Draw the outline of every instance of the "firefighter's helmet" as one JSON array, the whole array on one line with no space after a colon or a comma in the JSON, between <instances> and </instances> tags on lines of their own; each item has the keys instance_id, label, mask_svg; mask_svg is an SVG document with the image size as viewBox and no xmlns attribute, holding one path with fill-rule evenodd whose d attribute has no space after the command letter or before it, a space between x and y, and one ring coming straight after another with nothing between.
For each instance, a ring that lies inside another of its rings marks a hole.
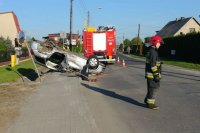
<instances>
[{"instance_id":1,"label":"firefighter's helmet","mask_svg":"<svg viewBox=\"0 0 200 133\"><path fill-rule=\"evenodd\" d=\"M161 37L157 35L155 36L153 36L150 41L150 43L154 46L156 46L159 41L161 45L162 43L163 45L163 42L162 37Z\"/></svg>"}]
</instances>

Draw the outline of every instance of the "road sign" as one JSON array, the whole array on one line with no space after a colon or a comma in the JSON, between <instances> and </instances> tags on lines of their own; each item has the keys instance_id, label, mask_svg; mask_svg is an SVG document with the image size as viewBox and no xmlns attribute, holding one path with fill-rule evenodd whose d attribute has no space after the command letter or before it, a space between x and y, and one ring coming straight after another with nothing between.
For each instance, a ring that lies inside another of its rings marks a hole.
<instances>
[{"instance_id":1,"label":"road sign","mask_svg":"<svg viewBox=\"0 0 200 133\"><path fill-rule=\"evenodd\" d=\"M66 33L64 32L60 32L60 37L62 38L66 38Z\"/></svg>"}]
</instances>

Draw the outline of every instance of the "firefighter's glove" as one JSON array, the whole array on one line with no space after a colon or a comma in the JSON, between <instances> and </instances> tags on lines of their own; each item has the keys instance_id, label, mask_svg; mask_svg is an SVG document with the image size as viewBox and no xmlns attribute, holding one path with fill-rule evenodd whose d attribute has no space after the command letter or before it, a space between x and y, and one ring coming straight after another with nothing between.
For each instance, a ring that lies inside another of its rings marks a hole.
<instances>
[{"instance_id":1,"label":"firefighter's glove","mask_svg":"<svg viewBox=\"0 0 200 133\"><path fill-rule=\"evenodd\" d=\"M160 80L159 76L155 76L153 80L156 82L159 82Z\"/></svg>"}]
</instances>

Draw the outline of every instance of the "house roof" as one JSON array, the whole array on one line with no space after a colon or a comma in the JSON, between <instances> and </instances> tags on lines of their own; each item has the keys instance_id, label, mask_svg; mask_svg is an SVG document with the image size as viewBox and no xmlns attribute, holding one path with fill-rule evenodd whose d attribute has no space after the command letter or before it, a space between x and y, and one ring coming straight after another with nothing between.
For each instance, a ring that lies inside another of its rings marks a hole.
<instances>
[{"instance_id":1,"label":"house roof","mask_svg":"<svg viewBox=\"0 0 200 133\"><path fill-rule=\"evenodd\" d=\"M190 19L194 19L197 23L198 24L200 25L197 20L192 17L186 18L180 17L182 18L177 19L173 21L168 22L157 34L157 35L162 36L168 36L173 35L185 25Z\"/></svg>"},{"instance_id":2,"label":"house roof","mask_svg":"<svg viewBox=\"0 0 200 133\"><path fill-rule=\"evenodd\" d=\"M18 19L16 15L13 11L9 11L11 12L0 12L0 16L2 14L10 14L11 13L13 17L17 31L18 32L20 32L21 31Z\"/></svg>"}]
</instances>

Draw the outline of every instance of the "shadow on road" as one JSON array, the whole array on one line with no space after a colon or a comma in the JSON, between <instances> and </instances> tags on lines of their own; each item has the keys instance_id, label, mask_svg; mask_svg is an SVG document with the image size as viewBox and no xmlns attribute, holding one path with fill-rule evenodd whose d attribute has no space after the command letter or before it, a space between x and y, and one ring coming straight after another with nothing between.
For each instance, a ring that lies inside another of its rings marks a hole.
<instances>
[{"instance_id":1,"label":"shadow on road","mask_svg":"<svg viewBox=\"0 0 200 133\"><path fill-rule=\"evenodd\" d=\"M89 89L103 94L107 96L111 96L110 97L118 99L124 101L128 103L130 103L134 105L146 108L146 104L141 103L131 98L124 96L118 94L112 91L104 90L106 89L99 88L92 86L91 86L87 84L81 83L81 85Z\"/></svg>"},{"instance_id":2,"label":"shadow on road","mask_svg":"<svg viewBox=\"0 0 200 133\"><path fill-rule=\"evenodd\" d=\"M36 74L35 70L31 69L19 68L17 71L22 75L28 78L29 80L34 81L38 78L37 72Z\"/></svg>"}]
</instances>

